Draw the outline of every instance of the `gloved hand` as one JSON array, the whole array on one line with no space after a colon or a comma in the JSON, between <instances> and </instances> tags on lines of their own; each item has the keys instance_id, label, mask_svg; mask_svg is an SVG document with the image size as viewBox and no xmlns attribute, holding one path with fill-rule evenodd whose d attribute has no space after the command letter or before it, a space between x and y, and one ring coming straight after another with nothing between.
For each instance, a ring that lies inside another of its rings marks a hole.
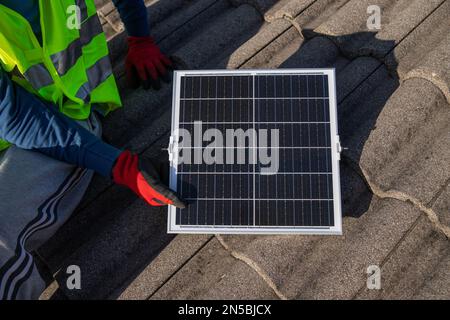
<instances>
[{"instance_id":1,"label":"gloved hand","mask_svg":"<svg viewBox=\"0 0 450 320\"><path fill-rule=\"evenodd\" d=\"M149 204L153 206L173 205L179 208L185 208L186 204L176 196L176 194L172 191L160 180L160 176L156 168L156 164L151 159L145 158L140 158L128 151L124 151L119 156L113 169L112 175L115 183L126 186L132 190Z\"/></svg>"},{"instance_id":2,"label":"gloved hand","mask_svg":"<svg viewBox=\"0 0 450 320\"><path fill-rule=\"evenodd\" d=\"M145 90L151 86L155 89L159 89L161 85L159 80L160 76L165 82L169 82L168 69L172 69L172 62L163 54L155 43L152 37L130 37L128 39L128 52L126 60L126 68L128 80L132 87L137 87L141 82Z\"/></svg>"}]
</instances>

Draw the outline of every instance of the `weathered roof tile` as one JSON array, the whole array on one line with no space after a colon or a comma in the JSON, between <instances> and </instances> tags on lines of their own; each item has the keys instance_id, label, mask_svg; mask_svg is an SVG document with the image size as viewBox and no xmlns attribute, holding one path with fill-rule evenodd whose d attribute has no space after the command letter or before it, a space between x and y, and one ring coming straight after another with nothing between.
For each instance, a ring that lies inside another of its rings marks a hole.
<instances>
[{"instance_id":1,"label":"weathered roof tile","mask_svg":"<svg viewBox=\"0 0 450 320\"><path fill-rule=\"evenodd\" d=\"M423 215L418 218L409 233L405 234L403 241L399 243L399 247L389 255L381 267L381 290L371 290L364 288L358 294L356 298L361 299L447 299L450 295L450 276L448 272L450 265L450 248L448 244L448 240L441 234L435 230L427 218Z\"/></svg>"},{"instance_id":2,"label":"weathered roof tile","mask_svg":"<svg viewBox=\"0 0 450 320\"><path fill-rule=\"evenodd\" d=\"M181 235L174 238L154 260L142 270L136 278L125 288L120 288L118 299L129 299L138 300L146 299L153 295L160 287L164 285L171 276L177 272L180 267L186 263L200 250L213 239L211 235Z\"/></svg>"},{"instance_id":3,"label":"weathered roof tile","mask_svg":"<svg viewBox=\"0 0 450 320\"><path fill-rule=\"evenodd\" d=\"M443 95L438 88L428 81L420 79L411 79L402 84L387 102L378 117L373 129L364 146L361 156L360 165L374 181L384 190L398 190L417 198L424 204L429 203L437 192L447 183L450 176L448 165L450 161L450 152L448 140L448 125L450 121L450 109Z\"/></svg>"},{"instance_id":4,"label":"weathered roof tile","mask_svg":"<svg viewBox=\"0 0 450 320\"><path fill-rule=\"evenodd\" d=\"M289 298L306 299L352 298L366 283L365 270L369 265L376 264L381 265L382 261L394 248L405 232L409 230L421 213L411 205L395 200L383 200L374 198L368 211L359 218L347 218L344 222L344 235L340 237L298 236L270 236L260 237L238 236L223 236L231 249L241 253L251 259L268 273L279 289L283 293Z\"/></svg>"},{"instance_id":5,"label":"weathered roof tile","mask_svg":"<svg viewBox=\"0 0 450 320\"><path fill-rule=\"evenodd\" d=\"M188 68L199 69L203 69L212 67L224 57L229 55L248 39L248 34L256 31L262 23L260 15L253 7L246 5L241 5L239 7L227 10L213 21L210 25L203 29L198 31L186 44L179 49L175 51L173 55L185 62Z\"/></svg>"},{"instance_id":6,"label":"weathered roof tile","mask_svg":"<svg viewBox=\"0 0 450 320\"><path fill-rule=\"evenodd\" d=\"M277 297L273 292L255 271L245 264L232 257L221 245L218 241L214 238L192 259L162 287L154 294L149 298L154 299L277 299Z\"/></svg>"}]
</instances>

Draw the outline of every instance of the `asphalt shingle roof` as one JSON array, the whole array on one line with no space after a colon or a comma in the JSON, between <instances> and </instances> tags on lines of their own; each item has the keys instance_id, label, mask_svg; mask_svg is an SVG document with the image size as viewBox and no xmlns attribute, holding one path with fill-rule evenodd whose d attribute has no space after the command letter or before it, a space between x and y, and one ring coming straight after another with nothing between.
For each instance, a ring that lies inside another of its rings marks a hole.
<instances>
[{"instance_id":1,"label":"asphalt shingle roof","mask_svg":"<svg viewBox=\"0 0 450 320\"><path fill-rule=\"evenodd\" d=\"M339 125L342 143L346 148L341 166L344 220L344 235L340 237L294 236L245 236L167 235L166 230L166 209L150 208L127 191L97 176L73 218L40 250L40 254L49 264L59 283L64 284L65 266L79 264L83 273L83 289L79 291L60 290L70 298L118 298L125 299L218 298L241 299L366 298L450 298L450 49L450 0L284 0L280 1L264 0L161 0L147 1L153 34L162 48L176 60L182 69L222 68L335 67L337 72ZM124 36L108 1L98 1L111 49L125 107L104 121L104 137L109 142L148 155L154 155L167 146L170 133L171 105L171 85L164 85L160 92L128 89L123 74ZM380 265L382 272L382 290L366 290L366 270L369 265ZM368 5L379 5L382 10L381 31L367 31ZM49 290L45 297L59 294Z\"/></svg>"}]
</instances>

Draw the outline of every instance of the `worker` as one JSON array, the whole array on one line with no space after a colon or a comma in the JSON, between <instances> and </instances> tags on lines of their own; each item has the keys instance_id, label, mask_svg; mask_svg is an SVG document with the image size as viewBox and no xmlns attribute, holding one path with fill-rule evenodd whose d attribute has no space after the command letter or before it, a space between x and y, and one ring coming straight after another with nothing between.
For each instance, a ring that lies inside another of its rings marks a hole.
<instances>
[{"instance_id":1,"label":"worker","mask_svg":"<svg viewBox=\"0 0 450 320\"><path fill-rule=\"evenodd\" d=\"M110 178L117 184L128 187L152 206L172 205L182 208L186 205L161 180L158 170L153 161L117 148L102 141L99 115L104 116L121 106L121 102L108 55L107 42L97 15L94 0L0 0L0 237L0 299L37 299L46 288L32 254L68 219L81 200L94 172ZM128 33L127 74L130 83L158 89L160 78L166 79L172 63L161 51L150 36L144 0L113 0Z\"/></svg>"}]
</instances>

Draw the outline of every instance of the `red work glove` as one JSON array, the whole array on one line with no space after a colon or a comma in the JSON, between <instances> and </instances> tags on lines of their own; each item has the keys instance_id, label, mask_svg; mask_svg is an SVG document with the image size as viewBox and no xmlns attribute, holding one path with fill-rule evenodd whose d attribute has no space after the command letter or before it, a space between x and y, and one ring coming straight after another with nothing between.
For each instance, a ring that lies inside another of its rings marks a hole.
<instances>
[{"instance_id":1,"label":"red work glove","mask_svg":"<svg viewBox=\"0 0 450 320\"><path fill-rule=\"evenodd\" d=\"M146 90L151 86L158 90L160 87L160 83L159 78L161 77L165 82L169 82L168 69L172 69L172 64L171 60L161 53L160 49L154 42L153 37L128 37L128 52L126 60L126 69L129 82L131 86L136 87L141 83Z\"/></svg>"},{"instance_id":2,"label":"red work glove","mask_svg":"<svg viewBox=\"0 0 450 320\"><path fill-rule=\"evenodd\" d=\"M139 159L137 155L133 155L128 151L124 151L119 156L112 173L114 182L120 185L126 186L132 190L149 204L153 206L173 205L179 208L185 208L186 204L176 196L176 194L168 188L165 184L161 182L159 173L158 173L152 160L145 158Z\"/></svg>"}]
</instances>

